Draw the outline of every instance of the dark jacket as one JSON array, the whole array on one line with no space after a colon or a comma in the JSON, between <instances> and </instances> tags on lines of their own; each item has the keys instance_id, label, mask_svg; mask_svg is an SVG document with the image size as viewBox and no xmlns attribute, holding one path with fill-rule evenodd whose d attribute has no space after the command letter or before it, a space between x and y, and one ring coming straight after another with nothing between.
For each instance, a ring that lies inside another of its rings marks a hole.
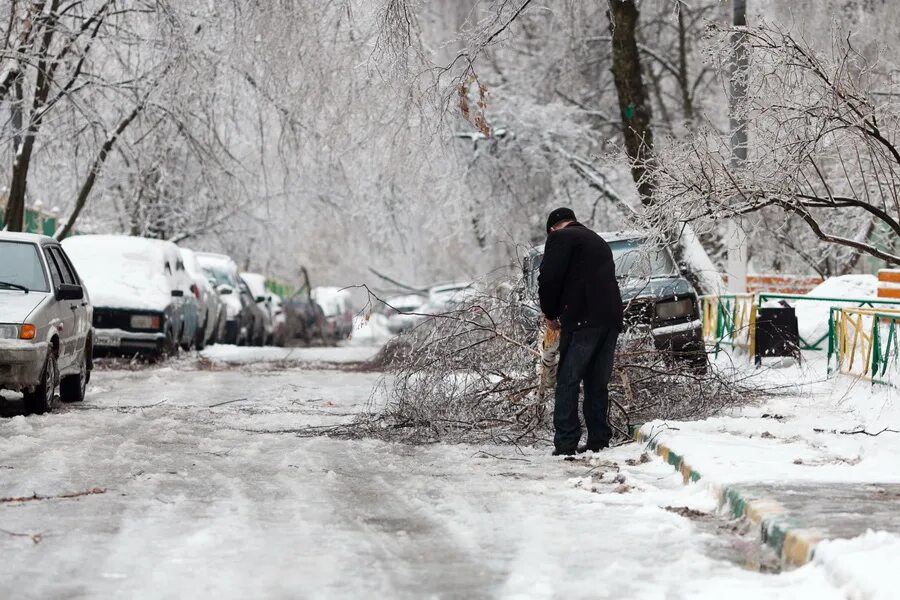
<instances>
[{"instance_id":1,"label":"dark jacket","mask_svg":"<svg viewBox=\"0 0 900 600\"><path fill-rule=\"evenodd\" d=\"M599 235L578 223L573 223L563 229L553 232L548 236L539 275L539 295L541 310L548 319L559 318L564 332L593 327L615 327L621 330L623 318L623 306L620 291L616 278L612 253L609 246Z\"/></svg>"}]
</instances>

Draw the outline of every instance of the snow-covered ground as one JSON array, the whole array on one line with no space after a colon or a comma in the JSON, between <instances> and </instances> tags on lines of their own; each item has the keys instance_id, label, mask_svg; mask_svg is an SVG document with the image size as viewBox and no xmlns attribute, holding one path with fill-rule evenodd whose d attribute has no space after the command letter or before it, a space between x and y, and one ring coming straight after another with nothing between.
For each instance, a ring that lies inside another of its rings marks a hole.
<instances>
[{"instance_id":1,"label":"snow-covered ground","mask_svg":"<svg viewBox=\"0 0 900 600\"><path fill-rule=\"evenodd\" d=\"M724 486L735 486L787 506L791 517L806 526L815 527L824 538L848 538L822 542L815 550L814 564L823 569L834 584L840 586L849 598L896 598L900 575L894 567L900 560L900 513L897 506L900 490L900 392L896 387L877 385L837 373L828 377L825 357L810 352L802 364L771 365L754 375L760 384L777 391L760 405L745 407L722 416L694 422L656 422L645 425L643 432L652 431L653 438L684 458L703 478L696 486L713 494ZM746 356L721 357L721 364L748 363L747 372L753 371Z\"/></svg>"},{"instance_id":2,"label":"snow-covered ground","mask_svg":"<svg viewBox=\"0 0 900 600\"><path fill-rule=\"evenodd\" d=\"M206 356L239 364L229 369L149 368L141 371L97 371L87 401L48 415L0 420L0 550L4 556L0 598L198 598L469 597L548 598L843 598L824 562L776 575L742 568L739 563L764 559L756 539L732 534L727 523L712 515L714 500L702 486L683 486L670 467L657 460L641 463L637 444L613 450L592 459L567 462L549 456L546 448L529 449L440 445L413 447L380 441L298 436L308 427L347 423L369 403L378 374L330 369L247 370L245 363L261 359L256 349L211 348ZM328 351L329 362L360 360L356 349L341 348Z\"/></svg>"},{"instance_id":3,"label":"snow-covered ground","mask_svg":"<svg viewBox=\"0 0 900 600\"><path fill-rule=\"evenodd\" d=\"M352 345L348 347L288 347L284 348L271 346L257 347L241 347L230 345L213 345L205 349L200 353L202 357L212 361L233 364L240 364L278 362L318 363L322 362L339 363L360 362L367 361L374 357L379 348L373 345Z\"/></svg>"}]
</instances>

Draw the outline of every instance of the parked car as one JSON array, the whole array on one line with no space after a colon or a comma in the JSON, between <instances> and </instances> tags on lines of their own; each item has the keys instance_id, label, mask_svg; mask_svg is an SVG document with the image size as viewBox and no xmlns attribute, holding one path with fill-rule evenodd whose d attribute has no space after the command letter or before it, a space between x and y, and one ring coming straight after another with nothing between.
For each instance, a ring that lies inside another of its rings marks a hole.
<instances>
[{"instance_id":1,"label":"parked car","mask_svg":"<svg viewBox=\"0 0 900 600\"><path fill-rule=\"evenodd\" d=\"M260 322L259 329L261 333L257 339L261 340L258 345L271 345L273 336L273 315L271 303L271 293L266 288L266 280L265 276L257 273L245 273L240 274L242 279L246 284L259 310Z\"/></svg>"},{"instance_id":2,"label":"parked car","mask_svg":"<svg viewBox=\"0 0 900 600\"><path fill-rule=\"evenodd\" d=\"M625 312L625 331L649 330L657 349L669 351L676 357L688 361L701 370L706 369L707 361L699 310L698 294L689 281L681 276L669 249L653 244L647 234L639 232L615 232L601 234L611 248ZM533 303L537 306L537 279L543 256L543 245L532 249L526 257L524 265L525 280Z\"/></svg>"},{"instance_id":3,"label":"parked car","mask_svg":"<svg viewBox=\"0 0 900 600\"><path fill-rule=\"evenodd\" d=\"M384 313L387 318L386 322L388 330L393 334L397 335L409 329L412 325L412 320L406 318L408 313L417 313L427 300L426 296L417 294L407 294L409 295L396 296L385 299Z\"/></svg>"},{"instance_id":4,"label":"parked car","mask_svg":"<svg viewBox=\"0 0 900 600\"><path fill-rule=\"evenodd\" d=\"M265 344L267 311L256 302L256 298L244 280L239 277L239 285L241 300L246 311L251 315L249 327L247 344L254 346L262 346Z\"/></svg>"},{"instance_id":5,"label":"parked car","mask_svg":"<svg viewBox=\"0 0 900 600\"><path fill-rule=\"evenodd\" d=\"M199 264L195 254L191 249L180 249L186 271L192 282L191 290L194 294L198 304L199 324L193 345L199 350L203 349L207 344L215 344L224 331L225 314L222 301L215 288L215 280L208 275Z\"/></svg>"},{"instance_id":6,"label":"parked car","mask_svg":"<svg viewBox=\"0 0 900 600\"><path fill-rule=\"evenodd\" d=\"M318 287L313 290L312 297L322 308L325 319L334 338L340 340L348 338L352 334L354 313L351 303L351 296L348 290L335 287Z\"/></svg>"},{"instance_id":7,"label":"parked car","mask_svg":"<svg viewBox=\"0 0 900 600\"><path fill-rule=\"evenodd\" d=\"M190 289L191 283L176 245L166 241L119 235L82 235L65 239L63 246L82 276L94 303L94 352L125 355L138 354L154 357L177 354L182 345L189 345L196 334L197 320L197 303Z\"/></svg>"},{"instance_id":8,"label":"parked car","mask_svg":"<svg viewBox=\"0 0 900 600\"><path fill-rule=\"evenodd\" d=\"M218 341L228 344L244 345L250 343L253 333L255 313L247 304L242 294L241 282L237 265L229 256L220 254L196 252L195 257L205 273L215 281L217 292L223 304L225 313L223 333Z\"/></svg>"},{"instance_id":9,"label":"parked car","mask_svg":"<svg viewBox=\"0 0 900 600\"><path fill-rule=\"evenodd\" d=\"M30 234L0 232L0 388L23 393L25 412L41 414L53 410L58 385L61 400L68 402L83 401L93 365L92 360L93 331L91 326L93 310L89 295L75 267L59 243L48 237Z\"/></svg>"},{"instance_id":10,"label":"parked car","mask_svg":"<svg viewBox=\"0 0 900 600\"><path fill-rule=\"evenodd\" d=\"M323 310L317 303L312 300L308 294L298 292L284 303L287 319L289 338L297 339L309 344L316 340L327 341L328 333Z\"/></svg>"},{"instance_id":11,"label":"parked car","mask_svg":"<svg viewBox=\"0 0 900 600\"><path fill-rule=\"evenodd\" d=\"M273 337L272 344L276 346L282 347L286 346L289 334L287 317L283 300L279 295L272 293L271 299L273 326Z\"/></svg>"},{"instance_id":12,"label":"parked car","mask_svg":"<svg viewBox=\"0 0 900 600\"><path fill-rule=\"evenodd\" d=\"M428 296L426 301L414 311L414 314L399 314L389 320L389 327L393 333L400 333L411 330L420 323L428 319L430 315L437 315L453 311L457 305L464 303L466 299L475 294L475 288L471 282L457 282L459 283L442 284L431 287L428 291Z\"/></svg>"}]
</instances>

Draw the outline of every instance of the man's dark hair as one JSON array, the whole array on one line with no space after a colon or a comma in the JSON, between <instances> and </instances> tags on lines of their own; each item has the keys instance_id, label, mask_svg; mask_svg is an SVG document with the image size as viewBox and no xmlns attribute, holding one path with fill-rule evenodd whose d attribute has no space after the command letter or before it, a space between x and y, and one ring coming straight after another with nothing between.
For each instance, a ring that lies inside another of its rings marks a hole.
<instances>
[{"instance_id":1,"label":"man's dark hair","mask_svg":"<svg viewBox=\"0 0 900 600\"><path fill-rule=\"evenodd\" d=\"M567 207L561 207L552 211L548 217L546 227L548 235L549 234L553 226L560 222L569 220L573 221L577 220L574 211Z\"/></svg>"}]
</instances>

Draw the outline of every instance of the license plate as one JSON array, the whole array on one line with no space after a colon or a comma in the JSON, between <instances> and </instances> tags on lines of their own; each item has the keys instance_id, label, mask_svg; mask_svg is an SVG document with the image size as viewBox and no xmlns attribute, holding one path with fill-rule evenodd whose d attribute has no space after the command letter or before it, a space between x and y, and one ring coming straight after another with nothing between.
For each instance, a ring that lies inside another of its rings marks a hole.
<instances>
[{"instance_id":1,"label":"license plate","mask_svg":"<svg viewBox=\"0 0 900 600\"><path fill-rule=\"evenodd\" d=\"M110 334L96 332L95 337L94 344L98 346L116 347L120 346L121 342L121 338L118 336Z\"/></svg>"}]
</instances>

